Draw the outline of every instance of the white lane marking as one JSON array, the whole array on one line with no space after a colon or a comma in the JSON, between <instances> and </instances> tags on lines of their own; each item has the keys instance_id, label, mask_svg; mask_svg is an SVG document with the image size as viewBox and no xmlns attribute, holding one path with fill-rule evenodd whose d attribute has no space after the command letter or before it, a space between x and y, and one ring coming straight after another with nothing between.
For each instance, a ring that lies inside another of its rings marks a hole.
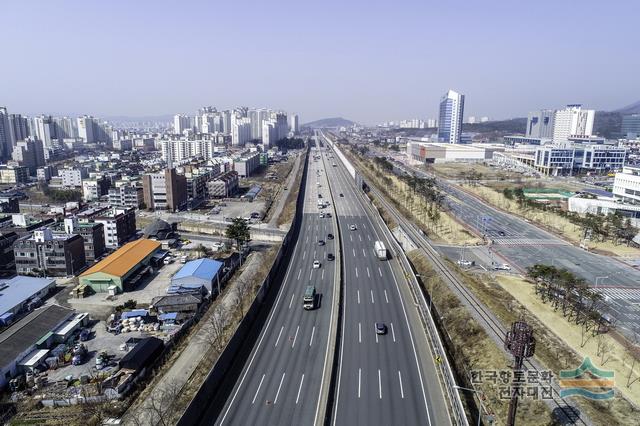
<instances>
[{"instance_id":1,"label":"white lane marking","mask_svg":"<svg viewBox=\"0 0 640 426\"><path fill-rule=\"evenodd\" d=\"M401 398L404 399L403 383L402 382L401 372L399 370L398 372L399 384L400 386Z\"/></svg>"},{"instance_id":2,"label":"white lane marking","mask_svg":"<svg viewBox=\"0 0 640 426\"><path fill-rule=\"evenodd\" d=\"M359 339L359 343L361 343L361 323L358 323L358 331Z\"/></svg>"},{"instance_id":3,"label":"white lane marking","mask_svg":"<svg viewBox=\"0 0 640 426\"><path fill-rule=\"evenodd\" d=\"M313 279L312 278L313 269L311 269L310 272L309 280Z\"/></svg>"},{"instance_id":4,"label":"white lane marking","mask_svg":"<svg viewBox=\"0 0 640 426\"><path fill-rule=\"evenodd\" d=\"M382 278L382 273L380 267L378 268L379 272L379 274Z\"/></svg>"},{"instance_id":5,"label":"white lane marking","mask_svg":"<svg viewBox=\"0 0 640 426\"><path fill-rule=\"evenodd\" d=\"M309 346L312 346L313 341L314 337L315 330L315 326L313 326Z\"/></svg>"},{"instance_id":6,"label":"white lane marking","mask_svg":"<svg viewBox=\"0 0 640 426\"><path fill-rule=\"evenodd\" d=\"M322 279L324 279L324 270L325 272L324 268L322 271L321 278Z\"/></svg>"},{"instance_id":7,"label":"white lane marking","mask_svg":"<svg viewBox=\"0 0 640 426\"><path fill-rule=\"evenodd\" d=\"M292 294L291 301L290 299L289 309L291 309L295 294Z\"/></svg>"},{"instance_id":8,"label":"white lane marking","mask_svg":"<svg viewBox=\"0 0 640 426\"><path fill-rule=\"evenodd\" d=\"M379 399L382 399L382 395L381 378L381 372L379 368L378 371L378 375L379 393Z\"/></svg>"},{"instance_id":9,"label":"white lane marking","mask_svg":"<svg viewBox=\"0 0 640 426\"><path fill-rule=\"evenodd\" d=\"M362 225L364 230L365 228L366 230L366 224L364 223Z\"/></svg>"},{"instance_id":10,"label":"white lane marking","mask_svg":"<svg viewBox=\"0 0 640 426\"><path fill-rule=\"evenodd\" d=\"M353 241L352 236L351 234L350 236L350 241L352 242Z\"/></svg>"},{"instance_id":11,"label":"white lane marking","mask_svg":"<svg viewBox=\"0 0 640 426\"><path fill-rule=\"evenodd\" d=\"M258 394L262 384L265 377L265 374L263 374L261 380L260 379L259 385L255 393L254 397L252 401L252 404L254 404L256 400Z\"/></svg>"},{"instance_id":12,"label":"white lane marking","mask_svg":"<svg viewBox=\"0 0 640 426\"><path fill-rule=\"evenodd\" d=\"M299 326L297 326L295 335L293 340L292 347L293 348L294 348L298 333L299 329Z\"/></svg>"},{"instance_id":13,"label":"white lane marking","mask_svg":"<svg viewBox=\"0 0 640 426\"><path fill-rule=\"evenodd\" d=\"M367 235L368 240L371 241L371 239L369 235Z\"/></svg>"},{"instance_id":14,"label":"white lane marking","mask_svg":"<svg viewBox=\"0 0 640 426\"><path fill-rule=\"evenodd\" d=\"M277 347L279 341L283 331L284 327L285 326L282 326L277 338L277 339L274 346Z\"/></svg>"},{"instance_id":15,"label":"white lane marking","mask_svg":"<svg viewBox=\"0 0 640 426\"><path fill-rule=\"evenodd\" d=\"M301 273L302 272L300 268L299 273L297 279L298 281L300 279Z\"/></svg>"},{"instance_id":16,"label":"white lane marking","mask_svg":"<svg viewBox=\"0 0 640 426\"><path fill-rule=\"evenodd\" d=\"M393 323L390 323L392 333L393 341L396 342L396 339L394 329Z\"/></svg>"},{"instance_id":17,"label":"white lane marking","mask_svg":"<svg viewBox=\"0 0 640 426\"><path fill-rule=\"evenodd\" d=\"M374 330L376 343L378 343L378 336L377 331L375 327L375 323L374 325Z\"/></svg>"},{"instance_id":18,"label":"white lane marking","mask_svg":"<svg viewBox=\"0 0 640 426\"><path fill-rule=\"evenodd\" d=\"M355 251L355 249L354 248L352 249L353 253L354 258L356 256Z\"/></svg>"},{"instance_id":19,"label":"white lane marking","mask_svg":"<svg viewBox=\"0 0 640 426\"><path fill-rule=\"evenodd\" d=\"M308 243L308 234L305 238L305 243Z\"/></svg>"},{"instance_id":20,"label":"white lane marking","mask_svg":"<svg viewBox=\"0 0 640 426\"><path fill-rule=\"evenodd\" d=\"M316 259L316 250L314 250L313 254L313 258Z\"/></svg>"},{"instance_id":21,"label":"white lane marking","mask_svg":"<svg viewBox=\"0 0 640 426\"><path fill-rule=\"evenodd\" d=\"M283 373L281 380L279 384L275 398L273 404L276 404L278 399L278 398L284 378L286 373Z\"/></svg>"},{"instance_id":22,"label":"white lane marking","mask_svg":"<svg viewBox=\"0 0 640 426\"><path fill-rule=\"evenodd\" d=\"M355 267L355 271L356 279L358 276L358 271L357 267Z\"/></svg>"},{"instance_id":23,"label":"white lane marking","mask_svg":"<svg viewBox=\"0 0 640 426\"><path fill-rule=\"evenodd\" d=\"M306 251L304 251L303 254L303 261L305 259L306 255Z\"/></svg>"},{"instance_id":24,"label":"white lane marking","mask_svg":"<svg viewBox=\"0 0 640 426\"><path fill-rule=\"evenodd\" d=\"M298 391L296 399L296 404L298 404L299 399L301 390L304 380L304 374L302 374L302 375Z\"/></svg>"},{"instance_id":25,"label":"white lane marking","mask_svg":"<svg viewBox=\"0 0 640 426\"><path fill-rule=\"evenodd\" d=\"M385 288L384 292L386 303L389 303L389 299L388 298L386 289Z\"/></svg>"},{"instance_id":26,"label":"white lane marking","mask_svg":"<svg viewBox=\"0 0 640 426\"><path fill-rule=\"evenodd\" d=\"M373 305L375 303L374 301L374 297L373 292L374 291L370 290L371 297L371 301Z\"/></svg>"},{"instance_id":27,"label":"white lane marking","mask_svg":"<svg viewBox=\"0 0 640 426\"><path fill-rule=\"evenodd\" d=\"M357 292L357 303L360 304L360 293L358 289Z\"/></svg>"},{"instance_id":28,"label":"white lane marking","mask_svg":"<svg viewBox=\"0 0 640 426\"><path fill-rule=\"evenodd\" d=\"M367 275L370 279L370 271L368 267L366 268L367 272Z\"/></svg>"},{"instance_id":29,"label":"white lane marking","mask_svg":"<svg viewBox=\"0 0 640 426\"><path fill-rule=\"evenodd\" d=\"M358 398L362 397L361 396L361 370L359 367L358 372Z\"/></svg>"},{"instance_id":30,"label":"white lane marking","mask_svg":"<svg viewBox=\"0 0 640 426\"><path fill-rule=\"evenodd\" d=\"M359 240L362 241L362 238L360 234L359 236Z\"/></svg>"}]
</instances>

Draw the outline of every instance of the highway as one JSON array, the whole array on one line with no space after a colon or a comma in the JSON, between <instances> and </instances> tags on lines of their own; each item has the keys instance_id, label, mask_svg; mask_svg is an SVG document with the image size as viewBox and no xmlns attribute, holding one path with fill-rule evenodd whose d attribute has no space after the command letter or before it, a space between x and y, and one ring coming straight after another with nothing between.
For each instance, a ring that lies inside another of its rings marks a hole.
<instances>
[{"instance_id":1,"label":"highway","mask_svg":"<svg viewBox=\"0 0 640 426\"><path fill-rule=\"evenodd\" d=\"M219 425L309 425L322 424L324 413L320 407L321 395L327 392L328 381L322 378L330 377L332 346L330 340L330 324L337 319L333 317L331 307L336 304L337 277L339 261L327 261L327 253L336 254L336 240L326 240L329 233L336 234L333 218L320 218L317 202L319 193L329 198L328 184L322 162L313 162L313 149L309 159L309 173L305 183L306 189L302 223L300 233L284 279L264 327L236 383L215 423ZM305 310L303 306L303 295L307 285L314 285L317 292L317 309ZM312 265L315 259L321 263L320 268L314 269ZM213 418L202 423L209 424L214 423ZM327 241L325 245L318 245L319 240ZM316 180L316 168L321 170Z\"/></svg>"},{"instance_id":2,"label":"highway","mask_svg":"<svg viewBox=\"0 0 640 426\"><path fill-rule=\"evenodd\" d=\"M326 151L323 155L335 203L341 235L344 285L340 348L332 423L336 425L440 425L451 424L444 395L420 320L396 260L379 260L375 255L373 247L376 240L382 240L387 248L392 247L376 221L370 220L360 194L356 193L355 183L335 154L333 159L327 158ZM376 335L375 322L384 322L389 330L385 335Z\"/></svg>"},{"instance_id":3,"label":"highway","mask_svg":"<svg viewBox=\"0 0 640 426\"><path fill-rule=\"evenodd\" d=\"M492 254L496 254L496 261L500 263L500 258L524 272L527 267L537 263L541 263L567 269L582 277L605 297L612 315L617 321L617 327L630 336L640 320L640 271L613 258L588 252L570 244L555 235L517 217L492 207L443 179L437 178L438 187L447 194L446 202L457 219L480 234L485 233L493 242L489 248ZM435 177L419 169L397 162L395 164L420 177Z\"/></svg>"}]
</instances>

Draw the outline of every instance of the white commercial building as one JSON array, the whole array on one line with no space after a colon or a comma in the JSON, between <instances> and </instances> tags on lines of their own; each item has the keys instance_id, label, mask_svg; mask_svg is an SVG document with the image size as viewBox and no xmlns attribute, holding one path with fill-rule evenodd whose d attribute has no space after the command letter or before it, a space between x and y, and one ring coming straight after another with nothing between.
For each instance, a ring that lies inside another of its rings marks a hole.
<instances>
[{"instance_id":1,"label":"white commercial building","mask_svg":"<svg viewBox=\"0 0 640 426\"><path fill-rule=\"evenodd\" d=\"M412 162L422 164L426 163L463 162L484 161L492 158L494 152L503 150L505 149L489 145L484 146L470 144L466 145L443 143L434 143L408 140L406 144L407 156Z\"/></svg>"},{"instance_id":2,"label":"white commercial building","mask_svg":"<svg viewBox=\"0 0 640 426\"><path fill-rule=\"evenodd\" d=\"M87 170L83 168L77 169L62 169L58 171L58 176L60 176L62 180L62 187L82 187L83 178L87 178L88 176Z\"/></svg>"},{"instance_id":3,"label":"white commercial building","mask_svg":"<svg viewBox=\"0 0 640 426\"><path fill-rule=\"evenodd\" d=\"M600 144L586 144L561 143L557 144L550 144L536 147L532 166L545 175L557 176L562 175L571 175L575 172L584 172L591 171L598 172L622 169L626 156L626 148L616 146Z\"/></svg>"},{"instance_id":4,"label":"white commercial building","mask_svg":"<svg viewBox=\"0 0 640 426\"><path fill-rule=\"evenodd\" d=\"M571 136L591 136L593 131L593 126L595 114L595 110L583 110L580 105L569 105L564 109L555 111L553 127L553 140L557 142L567 141Z\"/></svg>"},{"instance_id":5,"label":"white commercial building","mask_svg":"<svg viewBox=\"0 0 640 426\"><path fill-rule=\"evenodd\" d=\"M625 166L621 173L616 173L615 175L613 187L613 193L616 198L625 202L632 203L636 203L640 204L640 167Z\"/></svg>"},{"instance_id":6,"label":"white commercial building","mask_svg":"<svg viewBox=\"0 0 640 426\"><path fill-rule=\"evenodd\" d=\"M441 99L440 103L439 116L438 141L454 144L459 144L461 140L465 96L450 89Z\"/></svg>"}]
</instances>

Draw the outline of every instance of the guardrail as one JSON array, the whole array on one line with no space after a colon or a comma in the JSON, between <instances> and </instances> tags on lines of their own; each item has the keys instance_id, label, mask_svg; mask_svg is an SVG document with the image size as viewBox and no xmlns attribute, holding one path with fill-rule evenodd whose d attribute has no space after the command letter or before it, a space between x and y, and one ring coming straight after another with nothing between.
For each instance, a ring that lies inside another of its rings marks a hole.
<instances>
[{"instance_id":1,"label":"guardrail","mask_svg":"<svg viewBox=\"0 0 640 426\"><path fill-rule=\"evenodd\" d=\"M251 352L254 345L253 339L257 339L264 323L257 321L260 316L268 313L286 272L288 262L283 262L283 258L289 259L295 247L295 243L300 231L305 197L306 185L303 184L307 178L309 159L309 149L307 146L307 155L303 170L300 189L296 201L296 211L290 228L284 238L273 265L266 278L261 285L252 304L238 326L232 337L203 382L176 425L183 426L198 424L210 424L212 419L217 418L226 401L227 397L233 390L236 380L242 372L245 362ZM257 329L255 324L261 324Z\"/></svg>"}]
</instances>

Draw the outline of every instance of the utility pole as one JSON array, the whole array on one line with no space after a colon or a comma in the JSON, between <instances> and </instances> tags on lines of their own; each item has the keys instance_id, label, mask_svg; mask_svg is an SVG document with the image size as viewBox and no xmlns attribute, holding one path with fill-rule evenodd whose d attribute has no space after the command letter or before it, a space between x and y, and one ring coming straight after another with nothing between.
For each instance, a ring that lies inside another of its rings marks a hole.
<instances>
[{"instance_id":1,"label":"utility pole","mask_svg":"<svg viewBox=\"0 0 640 426\"><path fill-rule=\"evenodd\" d=\"M511 353L514 357L514 364L513 368L514 372L522 370L524 359L531 357L535 351L535 340L532 327L523 321L517 321L512 324L511 330L506 333L505 340L505 349ZM508 426L514 426L517 408L520 383L516 382L512 384L511 395L507 423Z\"/></svg>"}]
</instances>

